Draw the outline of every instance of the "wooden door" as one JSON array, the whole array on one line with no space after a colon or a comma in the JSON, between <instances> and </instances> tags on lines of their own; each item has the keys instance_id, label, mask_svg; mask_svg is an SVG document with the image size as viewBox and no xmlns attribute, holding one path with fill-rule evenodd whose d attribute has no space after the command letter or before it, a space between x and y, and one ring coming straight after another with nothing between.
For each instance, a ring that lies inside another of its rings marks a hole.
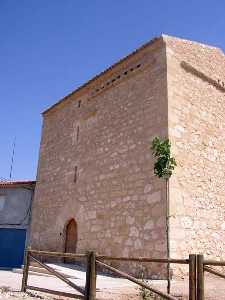
<instances>
[{"instance_id":1,"label":"wooden door","mask_svg":"<svg viewBox=\"0 0 225 300\"><path fill-rule=\"evenodd\" d=\"M77 241L77 225L74 219L71 219L67 225L66 227L65 242L65 252L70 253L76 253ZM73 259L67 259L69 258L65 259L65 262L70 263L76 261Z\"/></svg>"}]
</instances>

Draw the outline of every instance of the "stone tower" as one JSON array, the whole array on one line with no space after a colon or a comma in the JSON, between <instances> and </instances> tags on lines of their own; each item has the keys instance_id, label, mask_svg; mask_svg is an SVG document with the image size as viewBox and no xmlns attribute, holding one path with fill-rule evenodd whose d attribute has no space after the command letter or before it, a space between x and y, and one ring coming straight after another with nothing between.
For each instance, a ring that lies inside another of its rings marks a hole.
<instances>
[{"instance_id":1,"label":"stone tower","mask_svg":"<svg viewBox=\"0 0 225 300\"><path fill-rule=\"evenodd\" d=\"M201 252L214 256L222 256L225 248L224 220L225 194L224 182L225 178L225 142L223 135L225 128L224 116L225 112L224 96L225 90L225 58L223 52L217 48L164 35L149 42L89 81L55 104L43 113L43 125L37 179L32 218L32 247L43 250L64 251L67 243L76 251L81 253L94 248L98 253L117 256L140 256L167 257L166 230L166 183L153 175L154 160L150 151L150 142L155 136L169 137L172 143L172 151L178 165L170 181L170 252L173 257L187 257L189 253ZM150 273L159 278L164 271L161 265L153 265ZM67 234L67 228L72 219L76 225L71 229L74 234ZM141 270L136 266L132 266L132 272L137 274Z\"/></svg>"}]
</instances>

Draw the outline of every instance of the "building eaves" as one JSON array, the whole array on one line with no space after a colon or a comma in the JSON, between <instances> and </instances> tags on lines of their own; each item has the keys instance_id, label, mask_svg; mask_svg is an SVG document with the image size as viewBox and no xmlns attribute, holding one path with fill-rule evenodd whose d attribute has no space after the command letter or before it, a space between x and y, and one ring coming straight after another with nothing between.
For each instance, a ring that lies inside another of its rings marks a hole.
<instances>
[{"instance_id":1,"label":"building eaves","mask_svg":"<svg viewBox=\"0 0 225 300\"><path fill-rule=\"evenodd\" d=\"M14 187L27 186L35 186L36 182L37 181L29 180L24 180L14 181L2 179L0 179L0 188Z\"/></svg>"}]
</instances>

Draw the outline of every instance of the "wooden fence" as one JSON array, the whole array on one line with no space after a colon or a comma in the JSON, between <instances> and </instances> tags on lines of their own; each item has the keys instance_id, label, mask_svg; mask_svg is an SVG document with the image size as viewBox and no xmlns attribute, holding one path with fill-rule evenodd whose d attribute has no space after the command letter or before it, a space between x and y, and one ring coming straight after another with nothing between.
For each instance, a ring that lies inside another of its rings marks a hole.
<instances>
[{"instance_id":1,"label":"wooden fence","mask_svg":"<svg viewBox=\"0 0 225 300\"><path fill-rule=\"evenodd\" d=\"M196 287L197 280L196 279L196 254L190 254L188 259L177 259L138 257L115 257L99 255L92 251L85 254L79 254L55 252L39 251L27 248L25 252L22 286L21 291L32 290L69 297L88 300L96 300L96 280L97 274L96 270L98 266L108 270L136 284L141 287L150 291L162 297L167 300L175 300L179 299L169 294L161 291L149 285L142 280L136 278L109 265L106 261L119 261L147 263L178 264L184 264L189 266L189 300L202 300L205 298L197 298ZM62 274L40 260L35 256L42 257L58 257L76 259L85 259L87 263L86 266L86 282L84 288L79 286L68 279ZM28 280L29 268L31 260L32 260L51 274L55 276L67 284L75 290L79 292L79 294L68 293L64 292L51 290L34 286L28 285Z\"/></svg>"},{"instance_id":2,"label":"wooden fence","mask_svg":"<svg viewBox=\"0 0 225 300\"><path fill-rule=\"evenodd\" d=\"M172 264L184 264L189 265L189 300L196 300L196 255L189 255L189 259L179 259L155 258L141 257L137 258L133 257L112 257L108 256L98 255L96 258L96 265L99 265L124 278L128 279L129 281L133 282L142 287L162 297L167 300L176 300L179 299L167 293L161 291L150 286L141 280L134 277L111 266L107 264L102 262L102 260L107 261L120 261L153 263Z\"/></svg>"},{"instance_id":3,"label":"wooden fence","mask_svg":"<svg viewBox=\"0 0 225 300\"><path fill-rule=\"evenodd\" d=\"M24 265L22 283L21 291L25 292L28 289L62 296L75 298L80 299L89 299L86 295L86 291L88 287L86 283L85 290L77 285L66 278L66 276L55 270L51 267L35 257L36 256L41 256L42 258L46 256L51 257L56 257L76 259L87 259L87 270L89 267L91 258L91 254L87 253L88 254L80 254L66 253L54 252L40 251L27 248L25 251L24 261ZM81 295L64 292L47 289L28 285L27 283L28 281L29 269L31 261L35 262L41 267L48 271L48 272L64 282L77 291L81 294ZM87 276L90 276L91 272L90 269L86 271ZM85 282L88 282L87 277Z\"/></svg>"},{"instance_id":4,"label":"wooden fence","mask_svg":"<svg viewBox=\"0 0 225 300\"><path fill-rule=\"evenodd\" d=\"M203 255L201 254L202 255L197 255L197 300L205 300L205 273L207 272L221 278L225 279L225 274L219 271L212 268L214 265L214 267L219 266L225 266L225 261L207 260L205 260Z\"/></svg>"}]
</instances>

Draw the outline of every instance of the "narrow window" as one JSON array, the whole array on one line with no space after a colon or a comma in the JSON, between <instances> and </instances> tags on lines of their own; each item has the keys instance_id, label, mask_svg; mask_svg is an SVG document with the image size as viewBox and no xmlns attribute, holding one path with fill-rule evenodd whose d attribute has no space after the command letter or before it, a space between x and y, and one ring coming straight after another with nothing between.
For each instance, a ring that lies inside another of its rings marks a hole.
<instances>
[{"instance_id":1,"label":"narrow window","mask_svg":"<svg viewBox=\"0 0 225 300\"><path fill-rule=\"evenodd\" d=\"M74 173L74 183L78 182L77 181L77 172L78 168L79 167L75 166Z\"/></svg>"},{"instance_id":2,"label":"narrow window","mask_svg":"<svg viewBox=\"0 0 225 300\"><path fill-rule=\"evenodd\" d=\"M79 140L79 137L80 129L78 124L77 129L77 139L76 137L78 143Z\"/></svg>"},{"instance_id":3,"label":"narrow window","mask_svg":"<svg viewBox=\"0 0 225 300\"><path fill-rule=\"evenodd\" d=\"M79 100L78 103L78 108L82 107L81 106L81 100Z\"/></svg>"}]
</instances>

